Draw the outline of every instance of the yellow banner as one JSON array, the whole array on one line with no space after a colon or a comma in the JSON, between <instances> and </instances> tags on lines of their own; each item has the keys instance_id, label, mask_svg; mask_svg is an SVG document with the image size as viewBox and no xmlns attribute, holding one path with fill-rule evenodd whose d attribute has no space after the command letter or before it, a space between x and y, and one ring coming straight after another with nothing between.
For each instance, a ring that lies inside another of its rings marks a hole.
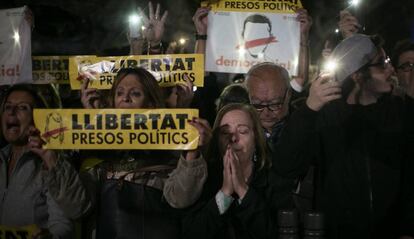
<instances>
[{"instance_id":1,"label":"yellow banner","mask_svg":"<svg viewBox=\"0 0 414 239\"><path fill-rule=\"evenodd\" d=\"M69 60L70 56L32 56L32 68L33 84L47 84L52 83L65 84L69 84Z\"/></svg>"},{"instance_id":2,"label":"yellow banner","mask_svg":"<svg viewBox=\"0 0 414 239\"><path fill-rule=\"evenodd\" d=\"M207 1L200 4L203 6L210 6L213 12L258 12L281 13L295 13L295 9L302 8L302 4L300 0L221 0L219 1Z\"/></svg>"},{"instance_id":3,"label":"yellow banner","mask_svg":"<svg viewBox=\"0 0 414 239\"><path fill-rule=\"evenodd\" d=\"M40 231L38 227L36 225L32 225L21 227L13 227L0 225L0 239L4 239L2 238L9 239L31 239L36 233Z\"/></svg>"},{"instance_id":4,"label":"yellow banner","mask_svg":"<svg viewBox=\"0 0 414 239\"><path fill-rule=\"evenodd\" d=\"M69 62L69 74L71 87L74 91L80 89L82 83L80 79L80 75L84 75L90 79L89 88L106 89L110 89L114 81L117 72L122 68L134 67L139 66L144 68L151 72L161 86L172 86L186 81L186 76L196 87L202 87L204 80L204 58L202 54L175 54L171 55L147 55L131 56L109 57L84 56L76 57L70 57Z\"/></svg>"},{"instance_id":5,"label":"yellow banner","mask_svg":"<svg viewBox=\"0 0 414 239\"><path fill-rule=\"evenodd\" d=\"M34 119L36 127L41 131L41 135L46 143L45 148L54 149L148 149L171 150L185 150L197 148L199 135L197 130L187 122L194 117L198 117L198 110L194 109L81 109L34 109Z\"/></svg>"}]
</instances>

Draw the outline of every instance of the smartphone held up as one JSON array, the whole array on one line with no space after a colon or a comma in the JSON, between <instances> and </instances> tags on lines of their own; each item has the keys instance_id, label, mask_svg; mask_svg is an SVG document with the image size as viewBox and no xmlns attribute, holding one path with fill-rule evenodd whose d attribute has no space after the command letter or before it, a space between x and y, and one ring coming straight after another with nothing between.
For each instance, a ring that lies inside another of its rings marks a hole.
<instances>
[{"instance_id":1,"label":"smartphone held up","mask_svg":"<svg viewBox=\"0 0 414 239\"><path fill-rule=\"evenodd\" d=\"M130 15L128 20L129 26L129 34L130 38L139 38L141 35L141 26L140 28L141 22L141 17L137 14L135 13Z\"/></svg>"}]
</instances>

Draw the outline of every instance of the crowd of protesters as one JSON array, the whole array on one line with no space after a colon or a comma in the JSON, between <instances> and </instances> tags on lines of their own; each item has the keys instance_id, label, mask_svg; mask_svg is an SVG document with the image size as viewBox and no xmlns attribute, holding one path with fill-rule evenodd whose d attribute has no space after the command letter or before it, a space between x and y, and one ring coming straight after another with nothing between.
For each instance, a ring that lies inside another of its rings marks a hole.
<instances>
[{"instance_id":1,"label":"crowd of protesters","mask_svg":"<svg viewBox=\"0 0 414 239\"><path fill-rule=\"evenodd\" d=\"M309 75L309 34L313 20L305 9L297 9L297 20L300 24L300 46L298 75L293 77L281 66L268 62L259 63L221 91L214 73L205 73L204 86L194 92L191 81L171 87L160 87L152 74L142 67L120 69L111 90L106 93L89 87L89 79L84 75L79 98L79 108L92 109L106 108L122 109L198 108L201 117L189 119L188 123L198 131L199 143L195 150L78 150L60 152L43 148L44 142L34 124L32 109L45 107L45 99L33 85L16 85L9 87L3 96L1 108L1 133L4 146L0 152L0 226L16 227L35 225L38 229L34 238L141 238L145 239L190 238L280 238L278 215L281 210L297 211L301 222L306 212L317 212L324 215L324 238L385 238L414 239L414 41L406 40L396 43L390 60L382 46L383 40L380 36L361 34L358 19L347 11L341 11L338 26L343 38L338 42L327 38L320 62L335 58L341 66L333 72L321 70L313 80ZM168 12L161 13L160 4L155 7L149 2L149 11L142 34L139 38L128 37L131 55L172 53L174 46L164 49L162 42ZM200 7L195 13L193 19L197 37L194 53L205 53L207 36L209 7Z\"/></svg>"}]
</instances>

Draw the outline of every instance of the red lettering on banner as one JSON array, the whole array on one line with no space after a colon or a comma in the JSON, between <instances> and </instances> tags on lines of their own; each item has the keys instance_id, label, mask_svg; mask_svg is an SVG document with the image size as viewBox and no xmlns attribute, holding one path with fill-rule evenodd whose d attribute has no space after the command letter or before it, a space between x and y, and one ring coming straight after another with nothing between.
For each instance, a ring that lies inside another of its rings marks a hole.
<instances>
[{"instance_id":1,"label":"red lettering on banner","mask_svg":"<svg viewBox=\"0 0 414 239\"><path fill-rule=\"evenodd\" d=\"M20 76L19 65L17 65L10 67L6 67L5 65L1 65L0 70L0 76Z\"/></svg>"},{"instance_id":2,"label":"red lettering on banner","mask_svg":"<svg viewBox=\"0 0 414 239\"><path fill-rule=\"evenodd\" d=\"M242 59L227 59L223 57L225 56L220 56L220 58L217 58L215 62L217 66L234 67L243 67L248 69L254 65L263 61L252 60ZM270 61L285 68L286 70L290 70L293 66L291 62L291 61L284 62L280 62L279 59L275 59L271 61Z\"/></svg>"}]
</instances>

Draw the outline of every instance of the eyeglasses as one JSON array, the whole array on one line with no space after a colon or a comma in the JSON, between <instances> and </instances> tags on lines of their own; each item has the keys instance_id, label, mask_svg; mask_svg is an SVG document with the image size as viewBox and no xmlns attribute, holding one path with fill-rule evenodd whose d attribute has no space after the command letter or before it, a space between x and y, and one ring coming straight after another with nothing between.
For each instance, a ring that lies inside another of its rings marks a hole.
<instances>
[{"instance_id":1,"label":"eyeglasses","mask_svg":"<svg viewBox=\"0 0 414 239\"><path fill-rule=\"evenodd\" d=\"M404 63L397 67L397 69L402 70L404 72L409 72L414 70L414 63L407 62L405 63Z\"/></svg>"},{"instance_id":2,"label":"eyeglasses","mask_svg":"<svg viewBox=\"0 0 414 239\"><path fill-rule=\"evenodd\" d=\"M389 57L388 56L386 57L381 59L376 63L374 63L366 65L368 67L379 67L383 69L386 69L389 64L391 64L391 61Z\"/></svg>"},{"instance_id":3,"label":"eyeglasses","mask_svg":"<svg viewBox=\"0 0 414 239\"><path fill-rule=\"evenodd\" d=\"M33 107L28 103L23 102L18 104L7 103L7 101L3 106L3 112L10 113L14 112L25 113L31 113Z\"/></svg>"},{"instance_id":4,"label":"eyeglasses","mask_svg":"<svg viewBox=\"0 0 414 239\"><path fill-rule=\"evenodd\" d=\"M264 104L257 104L253 103L251 104L257 111L259 113L263 112L266 107L269 111L270 111L274 112L279 110L282 109L283 106L285 102L287 93L288 91L286 90L284 95L282 99L279 101L274 103Z\"/></svg>"},{"instance_id":5,"label":"eyeglasses","mask_svg":"<svg viewBox=\"0 0 414 239\"><path fill-rule=\"evenodd\" d=\"M280 110L283 106L284 102L276 102L278 103L266 104L252 104L252 105L259 113L263 112L266 107L269 111L273 111L272 112Z\"/></svg>"}]
</instances>

